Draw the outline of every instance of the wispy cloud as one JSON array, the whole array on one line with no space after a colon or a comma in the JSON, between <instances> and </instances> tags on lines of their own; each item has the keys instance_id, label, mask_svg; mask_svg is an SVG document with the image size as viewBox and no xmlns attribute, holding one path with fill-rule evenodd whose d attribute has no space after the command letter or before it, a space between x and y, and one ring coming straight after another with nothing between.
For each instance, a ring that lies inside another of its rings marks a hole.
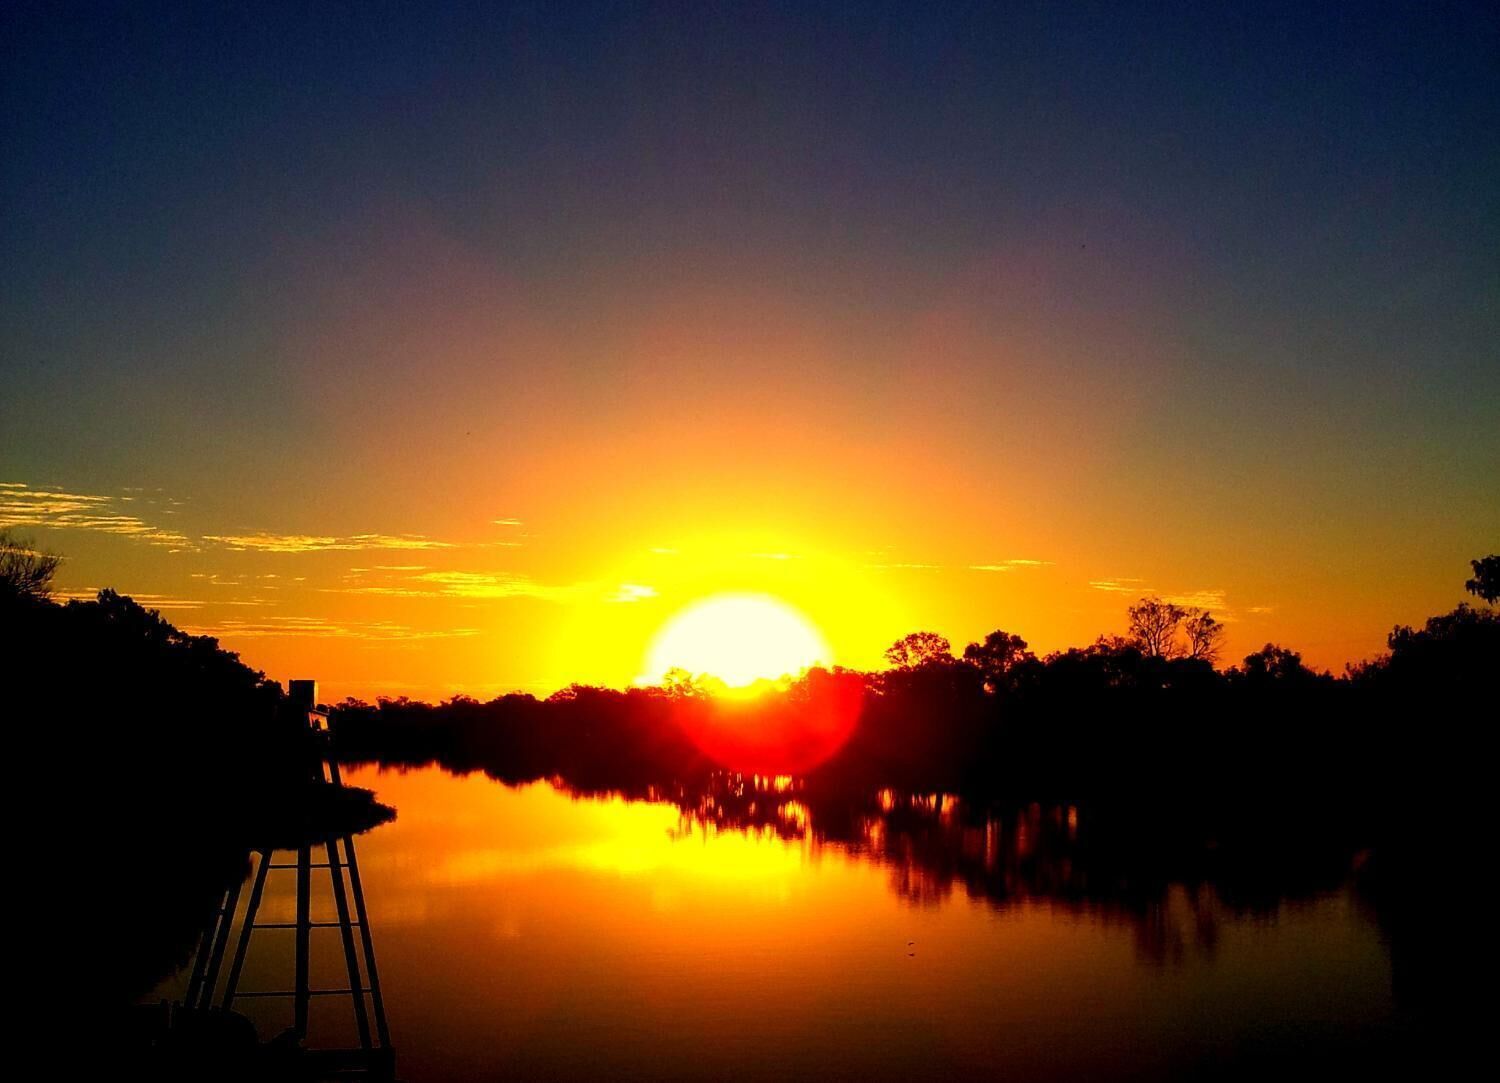
<instances>
[{"instance_id":1,"label":"wispy cloud","mask_svg":"<svg viewBox=\"0 0 1500 1083\"><path fill-rule=\"evenodd\" d=\"M1183 593L1163 595L1165 601L1181 606L1206 609L1220 612L1227 611L1226 590L1216 588L1199 590Z\"/></svg>"},{"instance_id":2,"label":"wispy cloud","mask_svg":"<svg viewBox=\"0 0 1500 1083\"><path fill-rule=\"evenodd\" d=\"M1089 586L1097 590L1115 593L1127 593L1134 594L1147 593L1149 589L1142 586L1145 580L1133 577L1116 577L1089 581Z\"/></svg>"},{"instance_id":3,"label":"wispy cloud","mask_svg":"<svg viewBox=\"0 0 1500 1083\"><path fill-rule=\"evenodd\" d=\"M442 596L443 592L438 590L375 584L314 588L322 593L345 594L362 594L401 597L412 597L433 598Z\"/></svg>"},{"instance_id":4,"label":"wispy cloud","mask_svg":"<svg viewBox=\"0 0 1500 1083\"><path fill-rule=\"evenodd\" d=\"M71 492L58 487L32 487L25 483L0 482L0 527L34 527L91 531L127 537L174 550L192 549L192 543L183 533L154 525L117 507L127 498Z\"/></svg>"},{"instance_id":5,"label":"wispy cloud","mask_svg":"<svg viewBox=\"0 0 1500 1083\"><path fill-rule=\"evenodd\" d=\"M139 502L154 507L159 515L175 514L187 502L162 495L158 488L148 497L140 486L123 490L127 495L114 496L69 491L58 486L35 486L21 482L0 482L0 528L31 527L93 531L131 538L174 551L198 551L211 546L233 551L294 554L333 551L413 551L459 549L517 548L523 543L510 540L452 542L414 533L298 534L261 531L231 534L208 534L193 538L181 531L164 528L135 513ZM389 566L395 570L420 570L419 566ZM520 520L505 520L506 525L520 525Z\"/></svg>"},{"instance_id":6,"label":"wispy cloud","mask_svg":"<svg viewBox=\"0 0 1500 1083\"><path fill-rule=\"evenodd\" d=\"M511 526L518 527L524 525L522 520L518 518L504 517L506 518L497 518L490 521L495 525L504 526Z\"/></svg>"},{"instance_id":7,"label":"wispy cloud","mask_svg":"<svg viewBox=\"0 0 1500 1083\"><path fill-rule=\"evenodd\" d=\"M225 620L212 625L194 628L194 633L219 637L254 638L332 638L377 641L404 641L468 637L480 634L481 630L474 628L421 629L390 622L337 621L314 617L270 617L254 620Z\"/></svg>"},{"instance_id":8,"label":"wispy cloud","mask_svg":"<svg viewBox=\"0 0 1500 1083\"><path fill-rule=\"evenodd\" d=\"M432 584L444 594L468 598L495 598L528 597L554 598L566 593L570 589L545 586L537 583L522 575L509 573L483 573L459 571L433 571L413 577L416 581Z\"/></svg>"},{"instance_id":9,"label":"wispy cloud","mask_svg":"<svg viewBox=\"0 0 1500 1083\"><path fill-rule=\"evenodd\" d=\"M391 577L384 582L360 582L356 576L344 586L321 588L322 592L416 598L457 598L477 601L530 598L561 602L595 599L610 603L634 603L657 597L657 590L652 586L636 583L622 583L610 588L594 582L559 585L540 583L523 574L510 572L447 571L433 570Z\"/></svg>"},{"instance_id":10,"label":"wispy cloud","mask_svg":"<svg viewBox=\"0 0 1500 1083\"><path fill-rule=\"evenodd\" d=\"M622 583L616 590L605 598L606 602L617 603L634 603L656 597L658 592L652 587L647 585L630 583Z\"/></svg>"},{"instance_id":11,"label":"wispy cloud","mask_svg":"<svg viewBox=\"0 0 1500 1083\"><path fill-rule=\"evenodd\" d=\"M237 535L204 535L202 540L219 544L233 551L253 551L279 553L299 553L329 551L395 550L428 550L457 548L455 543L441 541L416 534L359 534L347 536L258 533Z\"/></svg>"},{"instance_id":12,"label":"wispy cloud","mask_svg":"<svg viewBox=\"0 0 1500 1083\"><path fill-rule=\"evenodd\" d=\"M1146 584L1144 579L1137 577L1116 577L1090 581L1089 586L1095 589L1108 592L1131 595L1136 597L1159 596L1162 600L1182 607L1209 610L1222 622L1234 622L1237 618L1234 611L1228 604L1226 590L1222 588L1208 588L1183 592L1159 592Z\"/></svg>"},{"instance_id":13,"label":"wispy cloud","mask_svg":"<svg viewBox=\"0 0 1500 1083\"><path fill-rule=\"evenodd\" d=\"M143 607L155 609L199 609L207 605L206 601L152 593L130 592L129 597ZM93 601L97 598L100 588L90 587L56 592L55 597L61 600Z\"/></svg>"},{"instance_id":14,"label":"wispy cloud","mask_svg":"<svg viewBox=\"0 0 1500 1083\"><path fill-rule=\"evenodd\" d=\"M997 573L1004 573L1018 570L1050 566L1055 562L1034 558L1010 558L1005 560L954 566L957 568L980 572ZM942 564L912 560L903 561L881 560L864 565L873 570L896 570L939 571L946 570L946 566ZM883 550L870 550L865 553L869 556L889 556L889 547Z\"/></svg>"}]
</instances>

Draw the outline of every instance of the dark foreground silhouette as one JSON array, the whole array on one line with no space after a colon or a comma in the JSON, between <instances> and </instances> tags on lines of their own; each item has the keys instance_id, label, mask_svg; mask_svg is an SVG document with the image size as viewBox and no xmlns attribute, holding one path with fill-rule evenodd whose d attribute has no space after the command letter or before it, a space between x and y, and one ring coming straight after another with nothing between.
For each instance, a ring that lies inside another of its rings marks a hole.
<instances>
[{"instance_id":1,"label":"dark foreground silhouette","mask_svg":"<svg viewBox=\"0 0 1500 1083\"><path fill-rule=\"evenodd\" d=\"M1386 656L1335 677L1308 669L1294 652L1270 645L1224 672L1213 667L1217 637L1210 617L1146 598L1131 611L1132 634L1036 659L1019 637L998 631L955 658L942 638L923 632L894 644L884 673L814 670L750 703L720 700L704 682L679 673L665 687L615 690L574 686L544 700L516 694L489 701L343 703L332 712L336 753L345 762L479 771L508 784L544 779L579 794L611 793L677 803L687 828L766 831L847 847L892 868L893 886L916 905L942 900L957 885L997 906L1035 897L1131 921L1147 958L1213 942L1211 922L1188 932L1162 923L1163 903L1174 886L1251 913L1355 879L1390 942L1395 990L1415 1028L1460 1033L1474 1010L1449 979L1462 927L1434 901L1472 868L1481 817L1481 752L1500 672L1500 621L1494 609L1463 605L1417 629L1394 629ZM0 593L8 687L18 692L17 758L50 782L43 813L29 816L26 845L43 858L49 879L37 973L67 986L73 1010L108 1031L125 1007L186 962L226 887L249 874L246 854L271 832L298 832L300 736L283 724L284 692L209 638L188 636L129 599L104 590L93 603L47 601L49 575L10 548ZM364 792L339 813L351 831L390 816ZM1494 603L1496 560L1476 561L1470 592ZM99 925L100 892L108 894L106 930Z\"/></svg>"},{"instance_id":2,"label":"dark foreground silhouette","mask_svg":"<svg viewBox=\"0 0 1500 1083\"><path fill-rule=\"evenodd\" d=\"M79 1071L97 1057L93 1078L161 1077L131 1005L187 963L227 889L248 875L252 849L366 829L395 815L365 790L330 792L307 781L307 726L288 710L284 691L209 638L189 636L131 600L106 589L92 602L51 603L44 594L50 573L37 576L25 549L0 538L0 628L4 630L5 686L12 697L12 784L25 795L13 817L33 934L20 942L21 970L33 979L37 1005L66 1005L66 1013L44 1012L31 1042Z\"/></svg>"}]
</instances>

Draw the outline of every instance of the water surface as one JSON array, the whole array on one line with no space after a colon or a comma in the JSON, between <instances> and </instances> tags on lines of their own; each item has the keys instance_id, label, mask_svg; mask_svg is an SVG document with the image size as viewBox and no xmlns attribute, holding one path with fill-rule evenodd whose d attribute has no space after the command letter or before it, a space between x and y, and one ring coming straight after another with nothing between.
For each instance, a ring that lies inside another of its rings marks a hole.
<instances>
[{"instance_id":1,"label":"water surface","mask_svg":"<svg viewBox=\"0 0 1500 1083\"><path fill-rule=\"evenodd\" d=\"M1101 860L1086 845L1090 824L1068 806L980 814L943 795L875 795L871 814L855 813L825 833L793 788L772 784L737 792L738 828L709 797L694 815L674 803L576 796L546 782L510 788L483 776L361 769L348 776L400 810L398 820L359 838L358 847L400 1076L416 1083L474 1079L1153 1078L1369 1058L1398 1031L1389 958L1369 909L1348 882L1247 902L1212 882L1133 881L1129 870ZM242 989L283 987L290 970L291 937L257 931ZM332 997L314 1001L311 1045L351 1041L347 1001ZM336 932L314 943L314 984L342 985ZM290 875L269 885L261 920L292 919ZM266 1038L285 1025L276 1003L240 1001ZM331 903L315 880L315 919L332 918Z\"/></svg>"}]
</instances>

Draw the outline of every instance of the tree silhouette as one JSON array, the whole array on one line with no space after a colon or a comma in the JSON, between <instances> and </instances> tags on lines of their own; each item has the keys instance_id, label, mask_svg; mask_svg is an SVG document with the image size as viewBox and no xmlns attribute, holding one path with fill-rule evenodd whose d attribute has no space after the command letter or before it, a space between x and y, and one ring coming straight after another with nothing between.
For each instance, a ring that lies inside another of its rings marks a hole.
<instances>
[{"instance_id":1,"label":"tree silhouette","mask_svg":"<svg viewBox=\"0 0 1500 1083\"><path fill-rule=\"evenodd\" d=\"M1139 599L1138 604L1128 607L1129 637L1146 657L1168 658L1177 656L1176 635L1179 627L1189 614L1181 607L1153 595Z\"/></svg>"},{"instance_id":2,"label":"tree silhouette","mask_svg":"<svg viewBox=\"0 0 1500 1083\"><path fill-rule=\"evenodd\" d=\"M1225 632L1222 623L1215 619L1207 609L1190 609L1182 625L1187 638L1187 657L1212 663L1216 661L1220 653Z\"/></svg>"},{"instance_id":3,"label":"tree silhouette","mask_svg":"<svg viewBox=\"0 0 1500 1083\"><path fill-rule=\"evenodd\" d=\"M1470 562L1474 573L1473 577L1466 581L1465 586L1467 591L1492 605L1500 598L1500 555L1493 554Z\"/></svg>"},{"instance_id":4,"label":"tree silhouette","mask_svg":"<svg viewBox=\"0 0 1500 1083\"><path fill-rule=\"evenodd\" d=\"M1016 665L1024 661L1035 661L1035 656L1028 648L1027 642L1020 636L999 629L988 634L982 643L971 643L964 649L963 658L979 669L984 678L986 687L991 693L1005 687L1007 676Z\"/></svg>"},{"instance_id":5,"label":"tree silhouette","mask_svg":"<svg viewBox=\"0 0 1500 1083\"><path fill-rule=\"evenodd\" d=\"M62 560L59 556L36 550L30 540L14 537L8 530L0 531L0 598L44 600L51 597L53 577Z\"/></svg>"},{"instance_id":6,"label":"tree silhouette","mask_svg":"<svg viewBox=\"0 0 1500 1083\"><path fill-rule=\"evenodd\" d=\"M1242 666L1230 671L1232 676L1239 676L1258 682L1291 680L1313 675L1304 665L1300 653L1268 642L1263 648L1245 657Z\"/></svg>"},{"instance_id":7,"label":"tree silhouette","mask_svg":"<svg viewBox=\"0 0 1500 1083\"><path fill-rule=\"evenodd\" d=\"M661 686L666 694L676 699L684 699L709 695L709 688L689 671L681 667L671 667L662 675Z\"/></svg>"},{"instance_id":8,"label":"tree silhouette","mask_svg":"<svg viewBox=\"0 0 1500 1083\"><path fill-rule=\"evenodd\" d=\"M952 660L950 641L937 633L922 631L906 635L887 648L884 655L888 663L895 669L909 670L935 663Z\"/></svg>"}]
</instances>

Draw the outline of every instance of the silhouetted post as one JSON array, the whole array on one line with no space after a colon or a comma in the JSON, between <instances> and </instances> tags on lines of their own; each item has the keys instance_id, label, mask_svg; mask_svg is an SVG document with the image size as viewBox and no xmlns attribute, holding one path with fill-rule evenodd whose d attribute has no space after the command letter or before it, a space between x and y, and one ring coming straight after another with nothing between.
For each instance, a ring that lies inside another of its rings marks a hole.
<instances>
[{"instance_id":1,"label":"silhouetted post","mask_svg":"<svg viewBox=\"0 0 1500 1083\"><path fill-rule=\"evenodd\" d=\"M223 919L223 902L225 895L219 894L219 909L214 910L213 924L202 930L202 936L198 940L198 953L192 958L192 972L187 979L187 995L183 997L183 1004L193 1008L198 1002L198 996L202 989L202 973L208 969L208 954L213 948L213 934Z\"/></svg>"},{"instance_id":2,"label":"silhouetted post","mask_svg":"<svg viewBox=\"0 0 1500 1083\"><path fill-rule=\"evenodd\" d=\"M214 990L230 933L232 918L236 908L242 885L237 879L229 889L223 905L217 932L213 942L201 992L199 1007L208 1008L211 1004Z\"/></svg>"},{"instance_id":3,"label":"silhouetted post","mask_svg":"<svg viewBox=\"0 0 1500 1083\"><path fill-rule=\"evenodd\" d=\"M362 1048L368 1048L370 1044L370 1033L350 917L349 908L336 840L330 838L326 843L326 851L339 926L358 1032Z\"/></svg>"},{"instance_id":4,"label":"silhouetted post","mask_svg":"<svg viewBox=\"0 0 1500 1083\"><path fill-rule=\"evenodd\" d=\"M382 1048L390 1049L390 1039L364 896L352 836L345 836L344 840L351 886L364 953L377 1031Z\"/></svg>"},{"instance_id":5,"label":"silhouetted post","mask_svg":"<svg viewBox=\"0 0 1500 1083\"><path fill-rule=\"evenodd\" d=\"M304 845L297 849L296 921L295 938L294 1029L299 1038L305 1038L307 1033L309 1008L309 965L311 924L310 911L310 847Z\"/></svg>"},{"instance_id":6,"label":"silhouetted post","mask_svg":"<svg viewBox=\"0 0 1500 1083\"><path fill-rule=\"evenodd\" d=\"M309 986L311 920L310 913L310 875L311 866L310 847L305 844L297 849L296 871L295 968L294 993L294 1031L300 1039L307 1035L310 991ZM288 683L288 698L303 727L311 733L311 713L316 705L317 686L315 681L295 680ZM310 756L308 765L309 777L322 782L323 771L319 756Z\"/></svg>"},{"instance_id":7,"label":"silhouetted post","mask_svg":"<svg viewBox=\"0 0 1500 1083\"><path fill-rule=\"evenodd\" d=\"M184 999L185 1006L195 1007L200 999L204 976L211 953L213 940L217 927L224 917L227 892L218 895L218 906L214 913L214 921L203 931Z\"/></svg>"},{"instance_id":8,"label":"silhouetted post","mask_svg":"<svg viewBox=\"0 0 1500 1083\"><path fill-rule=\"evenodd\" d=\"M389 1048L390 1040L378 972L354 843L352 835L345 835L343 839L346 865L349 876L349 884L355 907L356 919L360 934L368 979L368 991L371 997L379 1040L382 1048ZM330 781L337 786L342 786L341 771L335 756L330 755L327 762ZM359 985L356 980L351 980L351 988L358 989ZM363 1011L362 999L359 1007ZM330 856L330 864L335 860Z\"/></svg>"},{"instance_id":9,"label":"silhouetted post","mask_svg":"<svg viewBox=\"0 0 1500 1083\"><path fill-rule=\"evenodd\" d=\"M235 954L227 980L221 1007L227 1010L234 998L254 927L254 919L259 907L272 856L271 850L261 850L260 857Z\"/></svg>"}]
</instances>

